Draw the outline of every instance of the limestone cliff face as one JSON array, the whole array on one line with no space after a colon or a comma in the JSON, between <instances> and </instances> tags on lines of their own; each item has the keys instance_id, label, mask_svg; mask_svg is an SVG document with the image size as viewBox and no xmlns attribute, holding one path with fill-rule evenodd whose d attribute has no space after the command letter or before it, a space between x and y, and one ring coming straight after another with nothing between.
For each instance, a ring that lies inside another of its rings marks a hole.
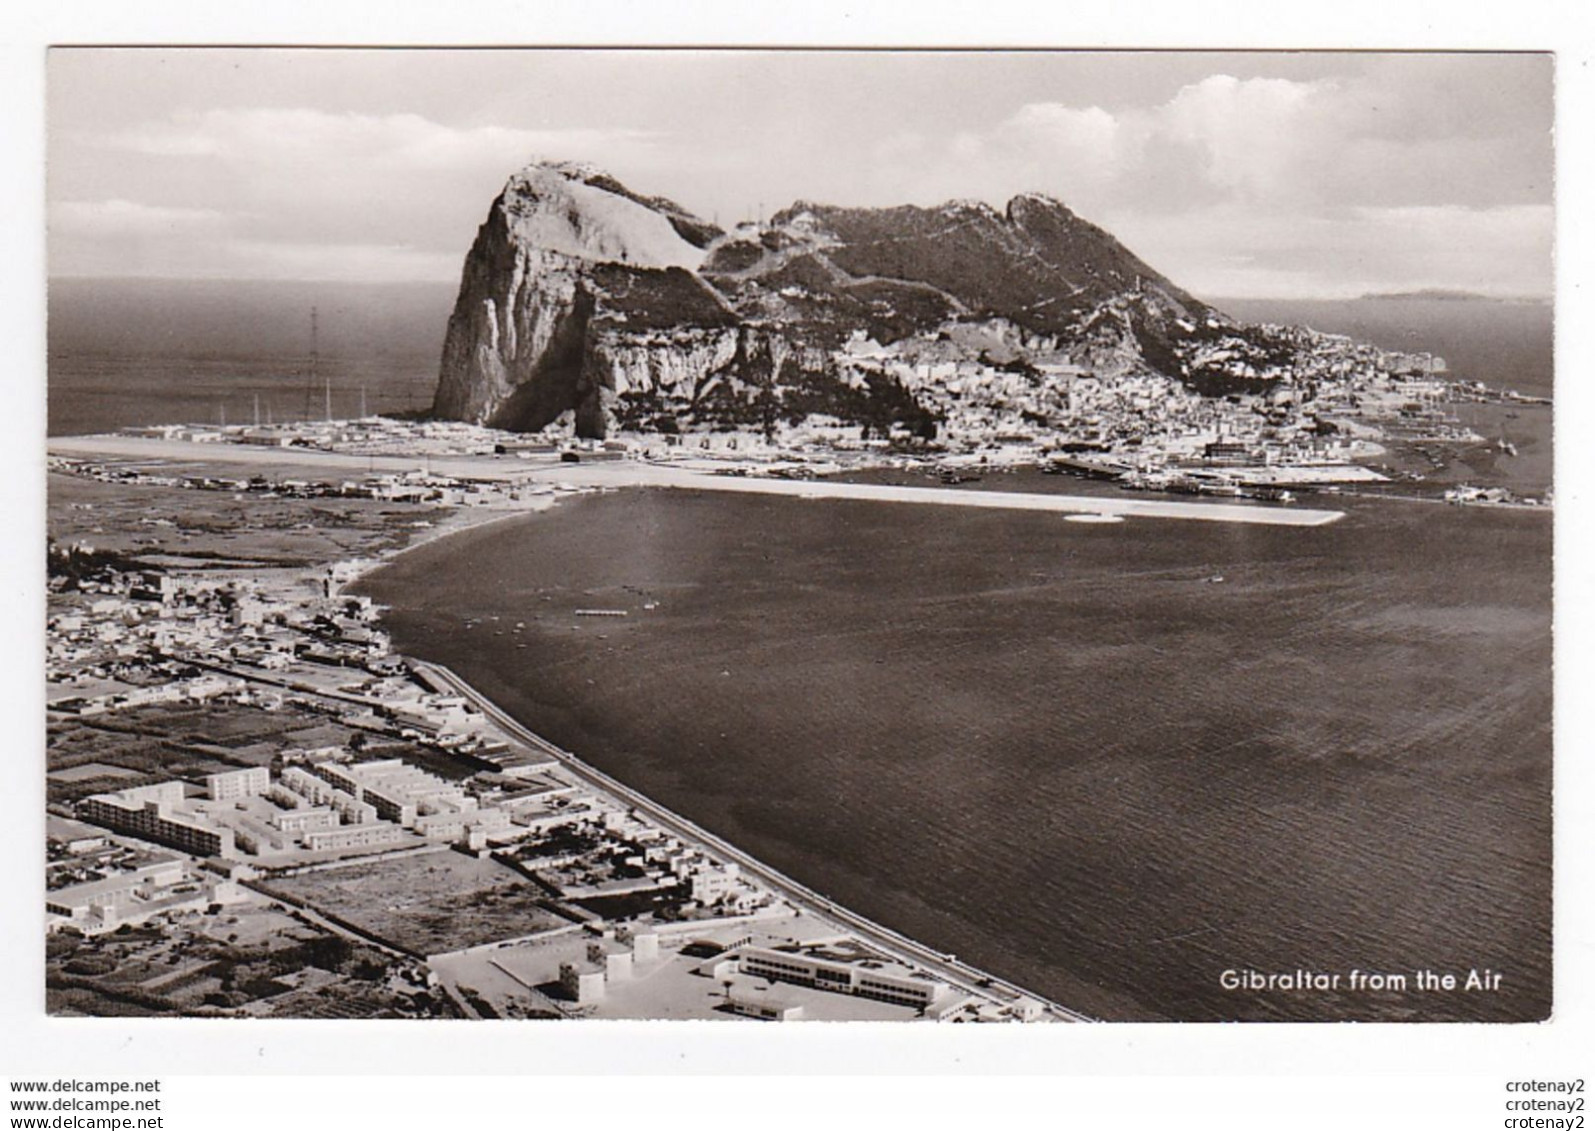
<instances>
[{"instance_id":1,"label":"limestone cliff face","mask_svg":"<svg viewBox=\"0 0 1595 1131\"><path fill-rule=\"evenodd\" d=\"M824 350L793 341L779 328L744 324L724 327L690 327L671 331L635 332L600 325L592 333L576 391L576 423L578 435L606 435L618 429L641 431L678 431L717 427L761 427L772 423L768 413L785 402L794 383L809 375L835 380L833 358Z\"/></svg>"},{"instance_id":2,"label":"limestone cliff face","mask_svg":"<svg viewBox=\"0 0 1595 1131\"><path fill-rule=\"evenodd\" d=\"M433 410L435 416L532 431L579 407L584 390L604 384L600 376L583 381L595 316L625 317L609 300L615 288L606 278L620 272L659 274L672 280L657 290L698 291L684 304L686 317L719 310L716 299L690 274L702 260L702 249L691 241L709 235L703 228L679 230L667 202L642 201L595 183L602 175L576 165L533 165L514 176L493 205L467 257L456 302L447 330Z\"/></svg>"},{"instance_id":3,"label":"limestone cliff face","mask_svg":"<svg viewBox=\"0 0 1595 1131\"><path fill-rule=\"evenodd\" d=\"M1249 387L1289 371L1296 344L1229 319L1161 276L1112 237L1048 196L1024 193L1000 210L982 202L953 201L935 208L854 209L799 203L760 224L724 233L663 198L642 196L590 166L535 163L513 176L492 206L466 259L445 342L433 412L439 417L531 432L571 414L578 435L601 438L617 430L674 432L731 428L772 430L818 416L881 430L934 434L948 397L919 395L947 361L1041 364L1102 374L1158 373L1208 393L1229 391L1236 371Z\"/></svg>"},{"instance_id":4,"label":"limestone cliff face","mask_svg":"<svg viewBox=\"0 0 1595 1131\"><path fill-rule=\"evenodd\" d=\"M577 391L577 434L602 436L619 427L656 431L666 417L677 419L689 412L699 390L709 383L713 375L728 368L736 358L738 331L730 328L702 328L640 333L607 328L597 331L589 342Z\"/></svg>"},{"instance_id":5,"label":"limestone cliff face","mask_svg":"<svg viewBox=\"0 0 1595 1131\"><path fill-rule=\"evenodd\" d=\"M602 332L592 344L585 373L590 383L620 395L652 393L689 399L711 374L727 369L736 358L741 334L734 328L646 334Z\"/></svg>"},{"instance_id":6,"label":"limestone cliff face","mask_svg":"<svg viewBox=\"0 0 1595 1131\"><path fill-rule=\"evenodd\" d=\"M513 246L495 237L491 221L474 246L447 331L433 413L443 418L535 428L558 416L566 394L573 390L587 319L594 303L583 285L580 267L562 255Z\"/></svg>"}]
</instances>

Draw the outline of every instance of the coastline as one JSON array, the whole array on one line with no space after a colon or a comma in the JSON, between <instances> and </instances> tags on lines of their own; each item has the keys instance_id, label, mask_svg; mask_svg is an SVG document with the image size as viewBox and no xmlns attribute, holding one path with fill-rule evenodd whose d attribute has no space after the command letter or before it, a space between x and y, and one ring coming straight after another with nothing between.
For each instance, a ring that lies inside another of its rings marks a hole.
<instances>
[{"instance_id":1,"label":"coastline","mask_svg":"<svg viewBox=\"0 0 1595 1131\"><path fill-rule=\"evenodd\" d=\"M737 875L739 868L781 914L821 924L822 929L861 944L879 958L912 969L915 977L939 979L952 993L954 1000L1025 1020L1090 1021L1095 1019L936 950L853 911L807 887L535 733L448 668L383 647L385 656L405 663L418 678L407 677L447 696L453 693L475 705L499 738L557 765L606 808L630 814ZM288 603L323 586L326 597L404 554L457 534L551 509L567 491L550 491L506 505L471 506L449 502L402 525L401 543L363 549L350 546L304 557L299 564L281 569L281 598ZM199 652L189 657L190 662L218 676L368 707L372 700L343 694L313 678L305 682L293 671L255 669ZM375 628L384 609L377 605L366 620ZM203 566L185 572L197 577L209 576ZM349 934L347 924L333 926L334 933Z\"/></svg>"},{"instance_id":2,"label":"coastline","mask_svg":"<svg viewBox=\"0 0 1595 1131\"><path fill-rule=\"evenodd\" d=\"M454 689L514 738L550 756L590 787L618 798L676 836L692 842L734 862L805 912L830 919L899 962L928 970L964 992L989 994L994 987L1013 995L1038 1001L1059 1019L1075 1022L1093 1022L1099 1020L918 942L841 905L789 877L691 821L588 764L579 757L530 730L445 665L405 657Z\"/></svg>"},{"instance_id":3,"label":"coastline","mask_svg":"<svg viewBox=\"0 0 1595 1131\"><path fill-rule=\"evenodd\" d=\"M548 498L511 508L502 507L484 508L456 507L448 511L439 521L418 530L402 545L381 552L374 557L324 563L320 568L340 568L343 578L340 588L353 584L403 555L449 537L516 518L523 517L550 509L558 500Z\"/></svg>"},{"instance_id":4,"label":"coastline","mask_svg":"<svg viewBox=\"0 0 1595 1131\"><path fill-rule=\"evenodd\" d=\"M846 499L1100 515L1298 527L1323 526L1343 518L1341 511L1205 502L1181 502L1122 497L1004 492L970 492L930 486L902 487L818 479L802 481L714 474L695 469L628 459L586 463L538 462L495 456L370 457L341 453L283 448L250 448L240 445L103 435L50 438L48 454L84 458L111 458L280 465L309 470L413 472L425 464L433 473L498 482L523 482L575 488L610 488L650 486L735 493L754 493L813 499Z\"/></svg>"},{"instance_id":5,"label":"coastline","mask_svg":"<svg viewBox=\"0 0 1595 1131\"><path fill-rule=\"evenodd\" d=\"M670 468L625 461L586 461L578 465L550 463L544 465L520 460L522 482L513 489L500 492L482 491L459 491L443 480L442 486L449 489L435 493L436 504L417 508L377 508L397 536L365 549L352 545L330 547L322 546L323 553L302 558L299 568L306 575L321 570L336 572L335 582L346 582L379 570L384 565L398 562L411 550L434 544L456 533L483 527L482 545L497 541L502 535L511 535L510 542L533 540L529 532L525 539L511 531L489 532L486 527L499 525L499 520L546 511L570 495L601 495L614 494L631 498L623 507L661 504L673 513L680 507L699 508L700 518L704 510L719 512L721 500L735 513L741 513L750 507L787 516L782 522L782 528L789 524L826 529L829 508L824 505L812 508L794 504L771 504L758 498L770 494L817 495L816 487L828 485L809 481L783 483L778 491L767 489L767 484L755 480L751 482L730 476L713 476L703 473L689 477ZM527 701L536 698L535 692L530 697L521 695L523 686L535 687L544 685L540 678L501 679L501 670L490 663L485 667L472 665L482 643L472 641L468 635L464 651L442 647L438 651L420 643L425 637L406 640L412 655L419 653L433 656L444 663L458 665L460 671L470 672L472 679L480 680L498 699L490 704L493 709L506 717L511 717L499 704L511 704L529 724L556 736L571 749L607 753L607 747L589 745L594 735L581 731L562 730L563 723L556 717L544 717L537 704ZM641 780L652 795L670 798L669 803L727 830L736 843L750 844L765 857L778 860L795 874L816 877L830 877L824 865L817 871L809 870L809 862L789 859L778 852L772 857L765 842L765 827L756 824L738 823L733 818L728 824L721 821L723 815L712 808L699 810L693 797L672 793L669 781L657 781L645 773ZM913 915L903 915L900 907L875 904L869 889L862 889L845 875L837 888L826 878L819 880L827 890L836 890L846 904L868 907L872 914L880 915L888 921L901 923L916 936L941 940L940 945L961 953L980 954L967 937L944 936L933 928L938 904L935 900L923 901L924 910L930 913L929 919L915 911ZM1090 978L1081 981L1066 973L1069 954L1079 959L1092 953L1088 946L1083 950L1072 944L1062 943L1053 956L1060 976L1059 980L1035 982L1034 972L1022 963L1016 967L1005 965L1014 957L1005 953L998 965L1013 972L1013 976L1043 985L1054 1000L1071 1000L1081 1002L1098 1017L1121 1016L1115 1003L1102 1001L1094 992ZM465 566L464 575L472 580L459 589L461 593L485 595L491 586L502 583L492 580L491 562L473 549L479 539L467 539L458 547L448 547L433 555L426 555L399 571L399 575L417 575L424 579L443 558L451 556ZM173 472L192 479L203 473L200 469L213 449L210 445L185 445L186 451L196 453L179 462L189 466L173 468L171 460L155 457L147 461L135 457L119 465L114 461L107 461L111 476L130 474L147 477L149 481L170 483ZM1000 502L986 501L998 497L995 492L987 494L969 491L951 492L933 487L903 486L890 494L900 493L917 501L930 492L955 497L946 501L964 502L979 499L976 512L970 513L969 522L983 523L989 528L1007 523L1002 511L993 508L1012 498L1024 498L1023 493L1003 493L1006 497ZM1236 529L1235 536L1245 533L1248 544L1258 539L1289 538L1283 546L1317 545L1322 538L1330 546L1345 546L1350 540L1362 552L1367 532L1359 510L1359 521L1329 527L1311 539L1304 540L1300 535L1287 535L1283 530L1275 534L1259 529L1254 533ZM1233 540L1230 535L1221 533L1222 526L1214 523L1190 522L1163 528L1155 539L1160 544L1165 541L1163 534L1177 543L1189 543L1193 540L1206 547L1216 539ZM549 560L556 564L553 573L545 569L543 584L552 584L556 590L564 591L564 578L582 584L588 567L567 562L562 554L554 553ZM645 485L679 487L677 491L618 491L618 486L627 482L630 475L670 476L672 483L654 482ZM883 521L921 525L927 514L910 507L878 508ZM1047 535L1040 540L1049 546L1066 528L1053 526L1056 520L1037 512L1033 521L1024 520L1027 525ZM294 471L276 467L275 452L263 451L254 457L261 472L266 477L294 476ZM1229 604L1249 591L1239 584L1233 584L1220 591L1203 590L1203 606L1214 604L1207 597L1218 598ZM636 521L633 513L627 528L628 545L637 547L639 538L652 538L653 527ZM530 552L540 558L564 545L566 540L562 539L557 544L540 551L527 545L500 557L503 563L511 563ZM393 601L388 624L403 623L412 609L411 602L402 598ZM808 905L822 909L834 908L838 913L846 910L844 903L831 900L805 888L804 895L813 897ZM913 939L879 927L879 923L863 920L871 927L883 931L889 945L895 948L913 944ZM348 466L349 457L305 452L306 457L324 460L325 464ZM1036 560L1035 567L1044 571L1035 576L1054 579L1052 558ZM1202 582L1214 576L1210 567L1205 566L1184 580ZM709 835L694 824L689 838L698 843L709 843ZM741 499L729 499L711 488L733 483L729 490L742 495ZM987 922L1002 921L1002 912L987 901ZM605 573L606 584L618 584L622 580L637 580L623 571L620 576ZM755 546L761 552L773 548L756 539L751 543L745 538L736 544L744 547ZM1237 570L1226 570L1232 583L1244 582L1246 578ZM699 617L700 627L716 622L703 620L706 610L695 607L692 612ZM922 951L933 960L946 958L939 952L927 947ZM674 615L681 606L671 599L665 603L670 612L662 615ZM788 881L785 874L778 873L784 890L798 886ZM712 711L725 707L733 711L740 709L737 704L720 702ZM562 751L568 759L590 769L578 756ZM1148 847L1156 851L1158 834L1148 836ZM1455 604L1456 594L1448 590L1443 604ZM948 520L934 524L937 528L954 523L952 515L944 512ZM1153 527L1138 530L1138 537L1151 537ZM599 500L584 498L575 505L582 508ZM618 797L618 790L606 785L602 791ZM679 820L678 814L661 806L662 812ZM712 489L699 492L697 479L708 480L701 485ZM292 491L304 485L286 483L282 485ZM1391 803L1393 810L1401 810L1400 798ZM502 671L518 670L512 660ZM1396 523L1395 512L1406 508L1391 508L1391 521ZM261 480L269 494L273 489L267 479ZM1116 496L1097 496L1107 501L1118 502ZM1175 507L1198 506L1202 504L1173 503ZM849 743L844 741L835 747L844 750ZM793 629L801 635L803 628L793 624ZM587 671L585 675L598 676L598 671ZM710 674L724 674L717 667ZM694 701L688 698L679 700L685 704ZM430 607L430 602L424 601L420 607ZM195 496L196 500L204 500L206 495ZM113 444L116 438L104 437ZM839 484L844 487L858 486L853 484ZM468 609L465 615L469 616L475 610ZM941 903L943 909L954 905ZM336 480L330 487L336 491ZM412 496L411 501L424 502ZM529 731L535 739L541 736ZM444 568L457 570L457 565ZM1037 511L1043 508L1023 508ZM1016 521L1024 516L1014 515ZM1260 615L1267 610L1257 609ZM336 563L336 571L329 570ZM716 610L707 610L713 616Z\"/></svg>"},{"instance_id":6,"label":"coastline","mask_svg":"<svg viewBox=\"0 0 1595 1131\"><path fill-rule=\"evenodd\" d=\"M1456 650L1445 609L1516 604L1522 594L1492 571L1462 586L1441 579L1510 530L1513 545L1538 545L1549 525L1501 512L1354 505L1352 519L1307 536L1198 523L1111 528L1134 533L1132 572L1114 542L1040 515L1013 515L1029 533L1006 566L989 565L976 535L1009 527L1008 511L939 512L658 491L575 498L540 521L490 530L403 560L363 591L388 604L396 648L449 664L530 726L842 903L1101 1018L1141 1018L1170 1001L1183 1019L1235 1020L1226 996L1196 980L1209 963L1286 961L1293 936L1336 961L1464 961L1469 944L1527 972L1542 968L1521 931L1467 936L1412 914L1369 925L1354 953L1331 932L1357 889L1423 907L1425 867L1400 864L1370 887L1341 878L1380 863L1361 830L1397 819L1412 861L1451 862L1493 898L1532 912L1535 884L1515 866L1463 867L1462 858L1498 846L1532 857L1530 842L1457 830L1533 816L1534 791L1459 788L1421 797L1411 787L1419 763L1442 775L1481 765L1473 737L1456 750L1392 725L1346 734L1346 706L1405 702L1384 661L1416 648L1407 670L1437 674L1436 718L1470 718L1483 671L1499 675L1492 699L1535 690L1503 647L1538 622L1482 622L1465 649L1480 675L1455 681L1423 655ZM982 627L999 631L977 662L1047 691L1019 697L1012 713L1037 722L982 721L975 691L931 705L926 690L956 686L962 669L940 667L942 653ZM1189 883L1163 896L1113 894L1120 845ZM1313 862L1307 888L1258 875L1228 847L1247 843ZM1152 634L1148 668L1111 647L1163 607L1190 618ZM1247 680L1180 670L1191 648L1233 646ZM1124 720L1133 737L1120 742L1094 720L1126 711L1153 684L1170 707ZM969 578L978 594L1007 579L994 615L939 603ZM1300 920L1247 916L1258 886L1287 908L1306 890ZM1321 694L1292 685L1351 655L1343 690ZM1135 983L1109 980L1142 964L1155 967L1155 994L1109 999ZM1395 1011L1347 999L1325 1004L1329 1018L1379 1019ZM1314 1008L1249 1002L1245 1020L1300 1020ZM906 627L930 615L942 633L908 657ZM1000 629L1049 617L1022 651L1003 645ZM928 819L934 831L899 830L886 796ZM1035 840L995 814L998 801L1045 825ZM584 622L573 609L631 606L629 621ZM548 637L519 653L510 624L519 617ZM1430 548L1438 588L1409 567L1416 544ZM1526 737L1501 747L1526 773L1537 742ZM841 537L839 557L808 568L805 550ZM902 568L968 546L921 580ZM461 574L474 580L455 597L427 590ZM985 741L1030 755L987 759L978 752ZM1012 891L1001 881L1002 862L1027 869ZM1213 877L1243 877L1210 905ZM869 581L875 550L895 585ZM1340 594L1372 600L1349 620ZM898 554L908 528L932 535ZM905 739L897 721L924 701ZM953 786L920 786L933 767ZM983 862L966 873L945 871L966 858ZM1457 893L1456 911L1484 901ZM872 796L874 782L905 792Z\"/></svg>"},{"instance_id":7,"label":"coastline","mask_svg":"<svg viewBox=\"0 0 1595 1131\"><path fill-rule=\"evenodd\" d=\"M801 911L835 922L838 926L904 964L930 971L957 989L985 996L997 989L1016 1000L1027 998L1039 1003L1056 1020L1090 1024L1101 1020L935 949L848 908L796 880L639 791L628 786L532 730L448 666L397 652L397 656L453 689L510 737L551 757L590 788L619 799L674 835L735 863ZM356 577L364 577L411 551L461 533L509 519L552 510L559 500L548 496L535 504L464 521L450 521L457 516L478 513L463 508L405 545L365 562Z\"/></svg>"}]
</instances>

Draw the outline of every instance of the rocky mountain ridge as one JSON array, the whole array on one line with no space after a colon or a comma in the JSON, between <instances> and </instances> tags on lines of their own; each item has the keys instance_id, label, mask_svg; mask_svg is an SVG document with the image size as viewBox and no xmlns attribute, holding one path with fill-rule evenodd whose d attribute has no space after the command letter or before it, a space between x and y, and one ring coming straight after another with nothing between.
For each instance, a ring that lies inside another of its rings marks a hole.
<instances>
[{"instance_id":1,"label":"rocky mountain ridge","mask_svg":"<svg viewBox=\"0 0 1595 1131\"><path fill-rule=\"evenodd\" d=\"M947 420L949 365L1005 367L1059 387L1076 375L1161 376L1207 394L1264 388L1291 374L1303 332L1240 325L1174 285L1101 229L1044 194L1022 193L1000 210L981 202L955 201L936 207L846 208L799 202L763 223L724 232L664 198L639 195L598 169L571 163L537 163L515 174L494 202L468 255L445 343L433 411L436 416L531 432L567 420L580 436L603 437L618 431L666 432L747 429L773 434L813 419L930 439ZM1030 410L1040 430L1062 423ZM1037 403L1063 403L1053 387Z\"/></svg>"}]
</instances>

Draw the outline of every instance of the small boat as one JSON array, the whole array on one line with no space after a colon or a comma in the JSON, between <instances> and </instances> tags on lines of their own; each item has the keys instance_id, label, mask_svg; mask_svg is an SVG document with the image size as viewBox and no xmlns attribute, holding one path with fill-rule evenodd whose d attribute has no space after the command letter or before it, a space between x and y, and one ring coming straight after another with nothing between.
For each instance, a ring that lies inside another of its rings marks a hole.
<instances>
[{"instance_id":1,"label":"small boat","mask_svg":"<svg viewBox=\"0 0 1595 1131\"><path fill-rule=\"evenodd\" d=\"M1286 487L1275 484L1263 484L1255 487L1249 493L1250 497L1260 500L1286 503L1295 501L1295 495Z\"/></svg>"}]
</instances>

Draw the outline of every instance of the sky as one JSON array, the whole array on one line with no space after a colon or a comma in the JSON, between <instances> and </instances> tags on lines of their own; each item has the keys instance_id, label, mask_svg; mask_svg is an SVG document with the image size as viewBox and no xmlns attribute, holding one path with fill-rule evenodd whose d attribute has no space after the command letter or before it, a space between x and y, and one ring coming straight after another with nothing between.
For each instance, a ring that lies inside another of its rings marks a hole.
<instances>
[{"instance_id":1,"label":"sky","mask_svg":"<svg viewBox=\"0 0 1595 1131\"><path fill-rule=\"evenodd\" d=\"M1018 192L1044 191L1108 230L1172 281L1204 297L1331 298L1438 287L1515 298L1553 293L1553 62L1548 54L1396 54L1317 52L881 52L56 48L47 61L48 268L52 277L80 276L453 283L476 230L509 174L533 158L591 160L643 194L661 194L722 225L769 215L799 199L860 207L978 198L999 207Z\"/></svg>"}]
</instances>

